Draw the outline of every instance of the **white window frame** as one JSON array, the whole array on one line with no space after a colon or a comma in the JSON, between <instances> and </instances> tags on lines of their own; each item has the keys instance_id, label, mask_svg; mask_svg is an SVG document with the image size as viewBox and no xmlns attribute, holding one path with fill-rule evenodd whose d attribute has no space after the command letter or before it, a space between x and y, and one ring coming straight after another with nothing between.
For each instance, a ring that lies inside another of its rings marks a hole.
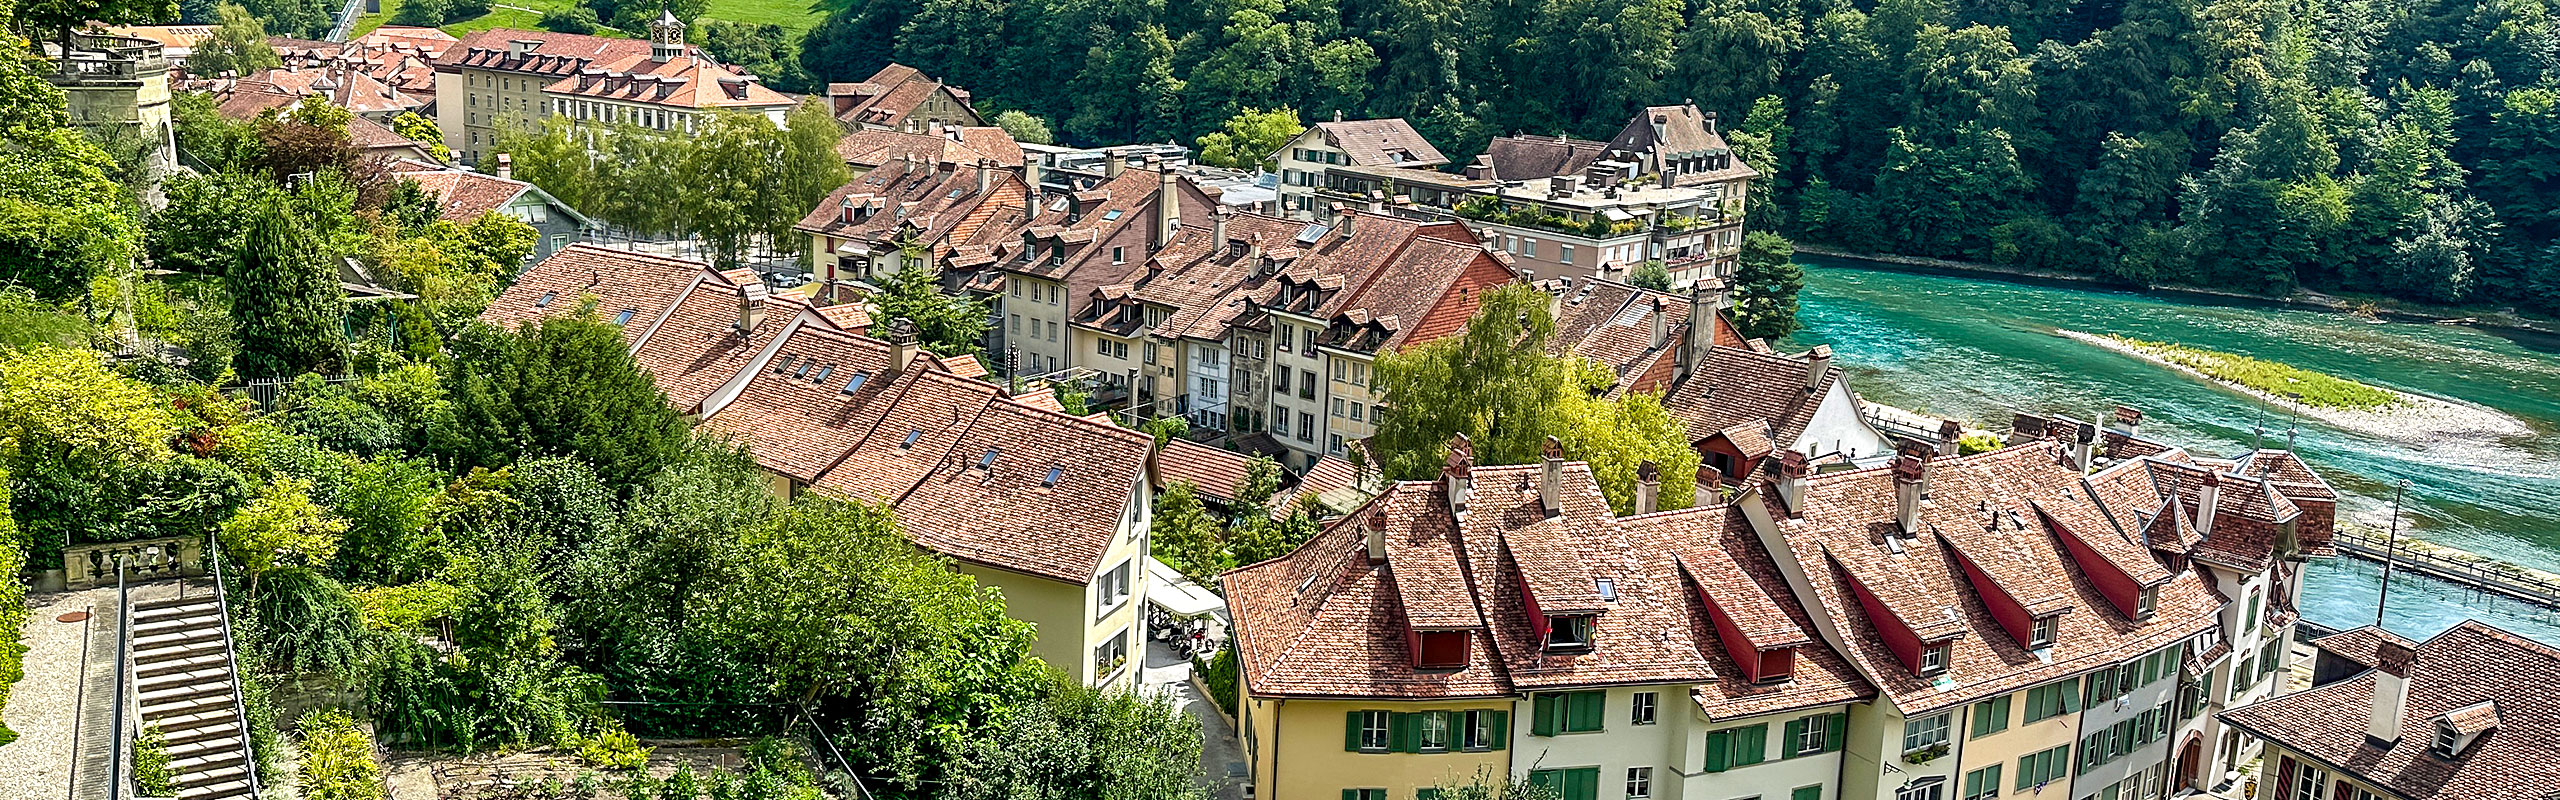
<instances>
[{"instance_id":1,"label":"white window frame","mask_svg":"<svg viewBox=\"0 0 2560 800\"><path fill-rule=\"evenodd\" d=\"M1653 725L1658 723L1658 693L1649 691L1633 692L1630 710L1630 725Z\"/></svg>"},{"instance_id":2,"label":"white window frame","mask_svg":"<svg viewBox=\"0 0 2560 800\"><path fill-rule=\"evenodd\" d=\"M1830 715L1824 714L1816 714L1804 718L1804 724L1797 741L1789 743L1794 754L1799 755L1813 754L1825 751L1828 747Z\"/></svg>"},{"instance_id":3,"label":"white window frame","mask_svg":"<svg viewBox=\"0 0 2560 800\"><path fill-rule=\"evenodd\" d=\"M1906 721L1902 752L1907 755L1930 747L1949 744L1952 721L1950 712L1941 712L1936 714Z\"/></svg>"},{"instance_id":4,"label":"white window frame","mask_svg":"<svg viewBox=\"0 0 2560 800\"><path fill-rule=\"evenodd\" d=\"M1652 768L1648 766L1628 767L1625 789L1628 800L1641 800L1651 797Z\"/></svg>"},{"instance_id":5,"label":"white window frame","mask_svg":"<svg viewBox=\"0 0 2560 800\"><path fill-rule=\"evenodd\" d=\"M1363 710L1362 714L1359 750L1365 753L1387 752L1391 744L1389 712L1381 710Z\"/></svg>"},{"instance_id":6,"label":"white window frame","mask_svg":"<svg viewBox=\"0 0 2560 800\"><path fill-rule=\"evenodd\" d=\"M1108 616L1115 611L1131 597L1132 561L1125 560L1097 576L1095 588L1097 619Z\"/></svg>"}]
</instances>

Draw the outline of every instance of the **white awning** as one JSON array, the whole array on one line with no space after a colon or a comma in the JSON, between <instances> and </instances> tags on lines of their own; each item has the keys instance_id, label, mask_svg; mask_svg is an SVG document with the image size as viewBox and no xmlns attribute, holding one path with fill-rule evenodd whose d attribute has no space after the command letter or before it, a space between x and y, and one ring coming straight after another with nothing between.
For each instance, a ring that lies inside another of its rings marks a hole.
<instances>
[{"instance_id":1,"label":"white awning","mask_svg":"<svg viewBox=\"0 0 2560 800\"><path fill-rule=\"evenodd\" d=\"M1147 593L1148 600L1174 614L1189 617L1195 617L1223 609L1224 601L1220 596L1204 587L1192 582L1170 567L1149 556L1147 565L1150 581L1154 584Z\"/></svg>"}]
</instances>

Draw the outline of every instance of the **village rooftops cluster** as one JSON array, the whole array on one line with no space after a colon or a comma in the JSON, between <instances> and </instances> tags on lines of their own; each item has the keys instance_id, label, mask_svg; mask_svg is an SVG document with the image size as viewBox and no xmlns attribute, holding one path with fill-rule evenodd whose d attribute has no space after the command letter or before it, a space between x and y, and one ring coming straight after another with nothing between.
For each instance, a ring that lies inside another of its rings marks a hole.
<instances>
[{"instance_id":1,"label":"village rooftops cluster","mask_svg":"<svg viewBox=\"0 0 2560 800\"><path fill-rule=\"evenodd\" d=\"M813 308L798 299L769 296L762 282L746 270L723 272L692 262L577 244L532 268L482 318L502 326L586 310L623 328L636 360L678 408L700 417L708 428L737 436L761 466L796 485L824 493L891 503L918 544L961 560L1080 583L1094 574L1133 490L1143 489L1150 439L1143 433L1057 411L1053 404L1019 402L987 382L974 358L940 358L919 350L910 331L892 331L886 340L865 335L868 318L848 307Z\"/></svg>"},{"instance_id":2,"label":"village rooftops cluster","mask_svg":"<svg viewBox=\"0 0 2560 800\"><path fill-rule=\"evenodd\" d=\"M506 29L478 31L447 48L435 65L438 72L495 71L537 82L543 94L562 100L584 99L684 109L788 107L792 99L761 84L757 77L711 61L693 46L676 43Z\"/></svg>"}]
</instances>

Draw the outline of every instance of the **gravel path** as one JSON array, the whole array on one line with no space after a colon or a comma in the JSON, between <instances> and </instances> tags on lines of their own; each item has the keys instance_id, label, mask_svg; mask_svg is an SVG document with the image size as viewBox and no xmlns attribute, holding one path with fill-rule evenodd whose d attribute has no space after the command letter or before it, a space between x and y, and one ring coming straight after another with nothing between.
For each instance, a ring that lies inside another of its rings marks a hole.
<instances>
[{"instance_id":1,"label":"gravel path","mask_svg":"<svg viewBox=\"0 0 2560 800\"><path fill-rule=\"evenodd\" d=\"M113 625L113 613L97 617L93 623L60 623L55 618L72 611L91 611L94 605L112 611L115 589L107 588L32 597L36 605L25 622L22 641L30 647L24 658L25 678L15 685L0 716L21 738L0 748L0 800L64 800L72 755L85 634L90 624Z\"/></svg>"}]
</instances>

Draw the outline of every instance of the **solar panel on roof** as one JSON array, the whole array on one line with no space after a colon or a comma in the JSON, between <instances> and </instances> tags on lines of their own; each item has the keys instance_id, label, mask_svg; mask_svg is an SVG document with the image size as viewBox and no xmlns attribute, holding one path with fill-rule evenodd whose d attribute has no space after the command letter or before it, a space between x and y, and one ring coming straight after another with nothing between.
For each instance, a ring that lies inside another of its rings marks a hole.
<instances>
[{"instance_id":1,"label":"solar panel on roof","mask_svg":"<svg viewBox=\"0 0 2560 800\"><path fill-rule=\"evenodd\" d=\"M1304 245L1311 244L1321 239L1329 230L1328 226L1310 223L1300 230L1294 239L1297 244Z\"/></svg>"}]
</instances>

